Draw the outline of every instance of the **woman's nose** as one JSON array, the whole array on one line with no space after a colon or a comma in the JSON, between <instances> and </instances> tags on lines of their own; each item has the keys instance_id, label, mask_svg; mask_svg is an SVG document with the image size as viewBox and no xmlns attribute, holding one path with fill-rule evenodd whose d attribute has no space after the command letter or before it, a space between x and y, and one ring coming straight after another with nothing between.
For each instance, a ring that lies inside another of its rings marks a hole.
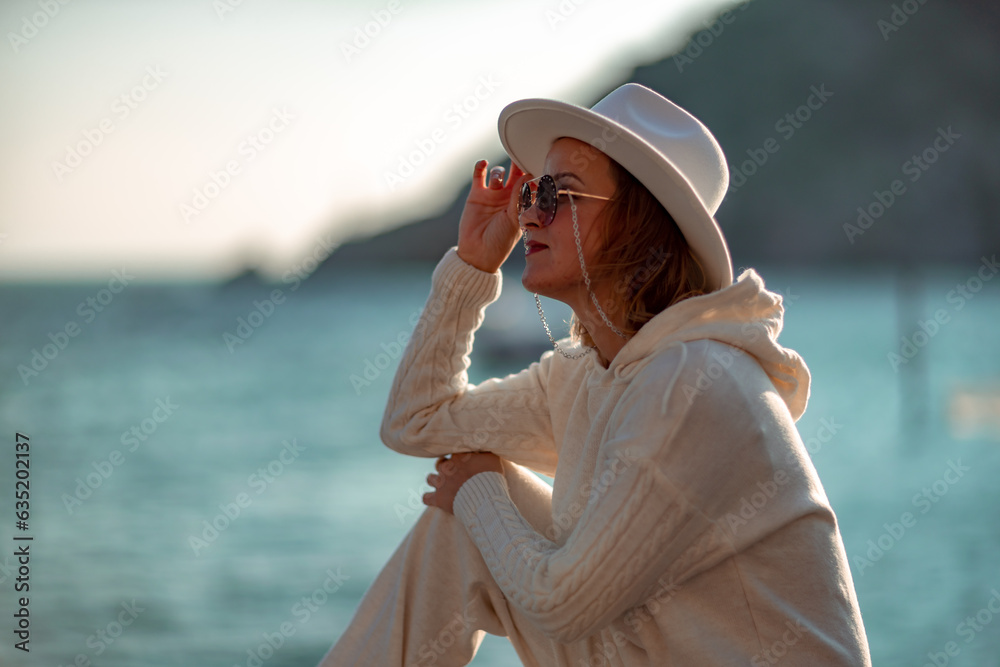
<instances>
[{"instance_id":1,"label":"woman's nose","mask_svg":"<svg viewBox=\"0 0 1000 667\"><path fill-rule=\"evenodd\" d=\"M519 227L524 228L533 227L537 228L542 226L540 220L538 209L534 202L530 207L522 211L519 217Z\"/></svg>"}]
</instances>

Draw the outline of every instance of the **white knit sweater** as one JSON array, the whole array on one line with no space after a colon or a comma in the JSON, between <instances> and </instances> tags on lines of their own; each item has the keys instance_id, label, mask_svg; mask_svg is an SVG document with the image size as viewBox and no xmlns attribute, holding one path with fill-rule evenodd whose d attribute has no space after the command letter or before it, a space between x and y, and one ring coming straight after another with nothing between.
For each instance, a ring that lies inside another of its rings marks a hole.
<instances>
[{"instance_id":1,"label":"white knit sweater","mask_svg":"<svg viewBox=\"0 0 1000 667\"><path fill-rule=\"evenodd\" d=\"M748 269L730 288L677 303L645 324L604 369L594 353L574 361L548 351L524 372L472 386L467 382L468 355L486 306L499 297L502 277L467 266L452 248L434 271L430 296L396 374L380 433L386 445L402 453L424 457L484 449L553 477L552 526L540 535L511 502L503 475L481 472L463 484L454 507L509 602L555 641L613 642L621 664L735 665L739 664L870 665L867 642L836 518L795 426L808 401L810 375L800 356L776 343L784 315L780 297L765 290L759 275Z\"/></svg>"}]
</instances>

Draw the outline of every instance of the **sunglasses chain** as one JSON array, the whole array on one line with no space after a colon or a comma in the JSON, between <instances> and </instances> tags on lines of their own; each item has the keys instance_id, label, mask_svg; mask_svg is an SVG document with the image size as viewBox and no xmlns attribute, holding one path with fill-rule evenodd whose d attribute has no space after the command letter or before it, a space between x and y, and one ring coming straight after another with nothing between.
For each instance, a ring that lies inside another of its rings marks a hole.
<instances>
[{"instance_id":1,"label":"sunglasses chain","mask_svg":"<svg viewBox=\"0 0 1000 667\"><path fill-rule=\"evenodd\" d=\"M625 333L613 325L599 304L598 300L591 288L591 280L585 266L575 204L571 195L569 195L572 215L574 236L581 268L587 290L598 313L606 325L617 335L623 339L627 339ZM538 294L535 292L534 296L539 315L544 329L555 350L568 359L577 359L586 355L591 348L586 349L580 353L574 354L569 353L559 346L552 334L546 320ZM527 242L525 238L525 246L527 249Z\"/></svg>"}]
</instances>

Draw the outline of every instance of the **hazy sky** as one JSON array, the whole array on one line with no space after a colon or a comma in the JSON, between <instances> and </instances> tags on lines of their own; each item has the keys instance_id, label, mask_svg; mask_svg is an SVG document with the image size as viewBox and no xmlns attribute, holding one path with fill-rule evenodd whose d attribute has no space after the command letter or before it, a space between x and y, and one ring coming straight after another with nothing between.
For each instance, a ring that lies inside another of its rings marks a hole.
<instances>
[{"instance_id":1,"label":"hazy sky","mask_svg":"<svg viewBox=\"0 0 1000 667\"><path fill-rule=\"evenodd\" d=\"M539 95L586 103L639 63L658 59L679 49L687 35L733 0L560 0L493 3L403 0L364 2L229 0L111 1L5 0L0 4L2 105L0 129L0 280L110 276L112 269L127 267L141 280L226 277L249 262L277 275L329 241L366 234L445 207L465 184L475 158L501 155L495 124L500 109L513 100Z\"/></svg>"}]
</instances>

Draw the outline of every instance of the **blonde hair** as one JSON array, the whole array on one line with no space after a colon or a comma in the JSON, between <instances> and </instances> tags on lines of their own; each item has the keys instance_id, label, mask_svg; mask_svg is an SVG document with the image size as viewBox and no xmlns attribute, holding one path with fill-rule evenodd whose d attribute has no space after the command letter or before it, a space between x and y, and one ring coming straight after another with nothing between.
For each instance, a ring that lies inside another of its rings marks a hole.
<instances>
[{"instance_id":1,"label":"blonde hair","mask_svg":"<svg viewBox=\"0 0 1000 667\"><path fill-rule=\"evenodd\" d=\"M612 294L601 306L609 317L624 311L624 332L633 335L648 321L668 307L684 299L708 293L704 271L673 218L658 200L630 173L613 160L609 160L611 173L616 185L616 190L602 212L602 243L595 265L587 267L593 281L610 281L614 286ZM583 324L573 313L570 333L573 339L591 348L596 345Z\"/></svg>"}]
</instances>

